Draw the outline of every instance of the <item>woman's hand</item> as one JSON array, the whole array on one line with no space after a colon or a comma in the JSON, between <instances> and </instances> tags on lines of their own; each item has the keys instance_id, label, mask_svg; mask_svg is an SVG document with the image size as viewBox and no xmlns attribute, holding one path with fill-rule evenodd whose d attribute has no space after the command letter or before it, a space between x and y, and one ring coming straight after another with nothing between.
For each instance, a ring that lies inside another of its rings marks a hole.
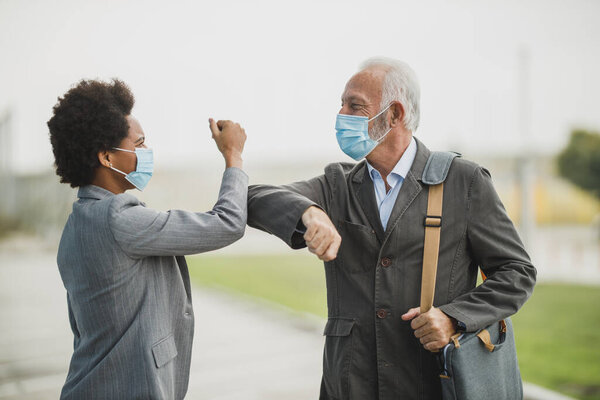
<instances>
[{"instance_id":1,"label":"woman's hand","mask_svg":"<svg viewBox=\"0 0 600 400\"><path fill-rule=\"evenodd\" d=\"M209 122L212 136L216 143L219 151L222 153L226 163L226 167L233 167L242 168L243 161L242 158L242 154L246 138L245 130L237 123L227 120L220 120L216 122L210 117Z\"/></svg>"}]
</instances>

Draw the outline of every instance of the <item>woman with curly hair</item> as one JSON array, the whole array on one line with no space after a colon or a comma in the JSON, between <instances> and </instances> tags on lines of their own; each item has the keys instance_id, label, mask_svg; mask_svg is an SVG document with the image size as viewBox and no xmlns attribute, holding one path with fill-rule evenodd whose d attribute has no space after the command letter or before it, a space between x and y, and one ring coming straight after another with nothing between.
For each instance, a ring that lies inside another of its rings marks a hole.
<instances>
[{"instance_id":1,"label":"woman with curly hair","mask_svg":"<svg viewBox=\"0 0 600 400\"><path fill-rule=\"evenodd\" d=\"M213 137L226 162L218 201L210 212L202 213L174 210L163 212L150 209L126 191L135 188L143 191L153 173L152 150L145 146L145 135L140 124L131 114L135 99L127 85L118 79L108 82L84 80L68 91L57 103L48 124L57 173L63 182L78 188L78 198L64 228L57 256L58 267L66 290L69 318L74 337L74 349L67 378L60 399L182 399L187 391L194 325L189 274L184 255L209 251L229 245L243 236L247 215L246 201L248 177L242 170L242 153L246 135L240 125L229 121L209 121Z\"/></svg>"}]
</instances>

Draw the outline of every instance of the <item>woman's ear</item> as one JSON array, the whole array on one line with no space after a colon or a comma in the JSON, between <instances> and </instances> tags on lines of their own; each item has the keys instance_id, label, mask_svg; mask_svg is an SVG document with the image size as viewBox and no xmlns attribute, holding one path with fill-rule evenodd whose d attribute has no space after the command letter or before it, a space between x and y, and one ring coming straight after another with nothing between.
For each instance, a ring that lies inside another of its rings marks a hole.
<instances>
[{"instance_id":1,"label":"woman's ear","mask_svg":"<svg viewBox=\"0 0 600 400\"><path fill-rule=\"evenodd\" d=\"M391 123L391 127L394 127L402 123L404 114L404 109L402 105L399 101L395 101L390 108L392 112Z\"/></svg>"},{"instance_id":2,"label":"woman's ear","mask_svg":"<svg viewBox=\"0 0 600 400\"><path fill-rule=\"evenodd\" d=\"M109 151L105 150L106 151L102 151L98 152L97 156L99 161L101 165L108 168L112 167L111 157Z\"/></svg>"}]
</instances>

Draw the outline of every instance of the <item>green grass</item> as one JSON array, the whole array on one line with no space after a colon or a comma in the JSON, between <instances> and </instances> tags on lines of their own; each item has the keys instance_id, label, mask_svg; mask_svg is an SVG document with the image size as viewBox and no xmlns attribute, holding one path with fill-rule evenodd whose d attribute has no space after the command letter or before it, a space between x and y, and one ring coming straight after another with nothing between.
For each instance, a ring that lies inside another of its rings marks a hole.
<instances>
[{"instance_id":1,"label":"green grass","mask_svg":"<svg viewBox=\"0 0 600 400\"><path fill-rule=\"evenodd\" d=\"M202 256L188 257L191 278L194 283L214 287L224 287L246 294L266 299L298 311L306 312L326 318L327 313L324 272L323 265L316 257L306 254L296 254L291 256L283 255L275 256L271 255L263 256Z\"/></svg>"},{"instance_id":2,"label":"green grass","mask_svg":"<svg viewBox=\"0 0 600 400\"><path fill-rule=\"evenodd\" d=\"M600 287L554 284L541 284L536 286L533 296L513 319L520 367L524 380L559 391L580 399L600 399Z\"/></svg>"},{"instance_id":3,"label":"green grass","mask_svg":"<svg viewBox=\"0 0 600 400\"><path fill-rule=\"evenodd\" d=\"M539 284L536 288L532 297L513 319L516 336L520 368L524 380L585 400L600 399L600 287L554 284ZM188 258L192 281L197 284L215 287L223 287L278 303L295 310L310 313L322 317L326 316L326 299L323 266L316 258L305 253L287 255L249 256L200 256Z\"/></svg>"}]
</instances>

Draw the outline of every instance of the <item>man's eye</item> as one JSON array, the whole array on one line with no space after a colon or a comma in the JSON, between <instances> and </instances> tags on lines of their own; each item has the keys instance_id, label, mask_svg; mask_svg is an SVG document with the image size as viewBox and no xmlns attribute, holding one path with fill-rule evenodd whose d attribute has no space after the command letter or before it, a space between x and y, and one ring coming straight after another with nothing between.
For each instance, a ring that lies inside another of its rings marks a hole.
<instances>
[{"instance_id":1,"label":"man's eye","mask_svg":"<svg viewBox=\"0 0 600 400\"><path fill-rule=\"evenodd\" d=\"M351 104L351 108L357 110L361 108L361 105L357 104Z\"/></svg>"}]
</instances>

